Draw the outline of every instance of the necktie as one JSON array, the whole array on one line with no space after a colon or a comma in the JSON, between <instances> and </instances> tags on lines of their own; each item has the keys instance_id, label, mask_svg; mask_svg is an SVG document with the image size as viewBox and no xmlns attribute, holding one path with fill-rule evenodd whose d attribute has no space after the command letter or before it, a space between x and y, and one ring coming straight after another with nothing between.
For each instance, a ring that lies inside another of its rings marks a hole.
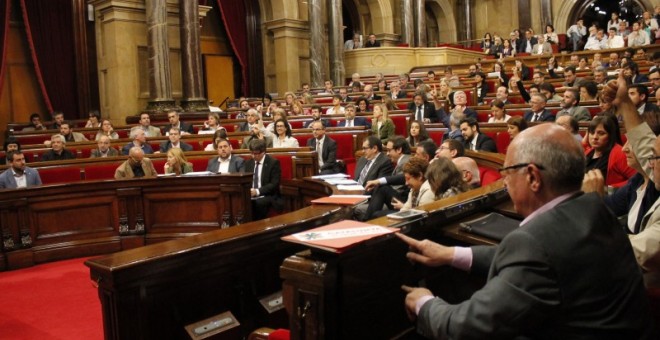
<instances>
[{"instance_id":1,"label":"necktie","mask_svg":"<svg viewBox=\"0 0 660 340\"><path fill-rule=\"evenodd\" d=\"M539 113L535 113L533 118L532 122L536 122L539 120L539 116L540 114Z\"/></svg>"},{"instance_id":2,"label":"necktie","mask_svg":"<svg viewBox=\"0 0 660 340\"><path fill-rule=\"evenodd\" d=\"M415 190L412 195L411 200L411 204L413 208L414 208L418 206L418 199L419 191Z\"/></svg>"},{"instance_id":3,"label":"necktie","mask_svg":"<svg viewBox=\"0 0 660 340\"><path fill-rule=\"evenodd\" d=\"M360 185L364 185L367 174L371 163L373 161L369 160L365 165L360 174L358 181Z\"/></svg>"},{"instance_id":4,"label":"necktie","mask_svg":"<svg viewBox=\"0 0 660 340\"><path fill-rule=\"evenodd\" d=\"M419 106L417 107L417 111L416 120L418 121L422 121L422 115L421 106Z\"/></svg>"},{"instance_id":5,"label":"necktie","mask_svg":"<svg viewBox=\"0 0 660 340\"><path fill-rule=\"evenodd\" d=\"M318 155L318 160L319 166L321 166L323 165L322 150L321 142L317 140L316 150Z\"/></svg>"},{"instance_id":6,"label":"necktie","mask_svg":"<svg viewBox=\"0 0 660 340\"><path fill-rule=\"evenodd\" d=\"M256 162L253 176L253 187L254 189L258 189L259 187L259 162Z\"/></svg>"}]
</instances>

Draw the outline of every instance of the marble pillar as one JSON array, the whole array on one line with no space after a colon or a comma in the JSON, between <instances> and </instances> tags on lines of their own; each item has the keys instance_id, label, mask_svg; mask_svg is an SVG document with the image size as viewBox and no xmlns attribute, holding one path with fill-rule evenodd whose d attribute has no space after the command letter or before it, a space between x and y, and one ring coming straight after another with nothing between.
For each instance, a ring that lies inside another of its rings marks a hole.
<instances>
[{"instance_id":1,"label":"marble pillar","mask_svg":"<svg viewBox=\"0 0 660 340\"><path fill-rule=\"evenodd\" d=\"M180 1L180 35L182 59L182 84L183 82L181 105L182 109L188 112L209 111L208 102L203 96L203 87L200 46L200 26L198 6L198 1Z\"/></svg>"},{"instance_id":2,"label":"marble pillar","mask_svg":"<svg viewBox=\"0 0 660 340\"><path fill-rule=\"evenodd\" d=\"M325 58L326 54L326 42L327 40L324 32L323 17L323 8L322 6L323 0L308 0L308 6L310 38L310 57L309 61L311 74L310 79L310 84L312 88L322 88L327 77L326 74Z\"/></svg>"},{"instance_id":3,"label":"marble pillar","mask_svg":"<svg viewBox=\"0 0 660 340\"><path fill-rule=\"evenodd\" d=\"M326 0L328 9L328 39L329 51L330 77L337 86L342 86L345 82L344 59L343 46L344 48L343 33L342 4L342 0Z\"/></svg>"},{"instance_id":4,"label":"marble pillar","mask_svg":"<svg viewBox=\"0 0 660 340\"><path fill-rule=\"evenodd\" d=\"M542 18L541 27L541 33L546 33L545 26L549 24L553 24L552 6L551 1L552 0L542 0L541 3L541 20Z\"/></svg>"},{"instance_id":5,"label":"marble pillar","mask_svg":"<svg viewBox=\"0 0 660 340\"><path fill-rule=\"evenodd\" d=\"M427 36L426 25L425 4L425 0L415 0L414 6L415 20L415 27L414 31L415 35L415 47L427 47Z\"/></svg>"},{"instance_id":6,"label":"marble pillar","mask_svg":"<svg viewBox=\"0 0 660 340\"><path fill-rule=\"evenodd\" d=\"M151 112L165 112L171 110L181 111L180 107L176 106L172 94L169 50L166 0L145 0L146 12L147 36L149 61L148 62L150 100L147 105L146 111Z\"/></svg>"},{"instance_id":7,"label":"marble pillar","mask_svg":"<svg viewBox=\"0 0 660 340\"><path fill-rule=\"evenodd\" d=\"M401 0L401 44L407 44L411 47L415 46L414 39L414 15L413 0Z\"/></svg>"}]
</instances>

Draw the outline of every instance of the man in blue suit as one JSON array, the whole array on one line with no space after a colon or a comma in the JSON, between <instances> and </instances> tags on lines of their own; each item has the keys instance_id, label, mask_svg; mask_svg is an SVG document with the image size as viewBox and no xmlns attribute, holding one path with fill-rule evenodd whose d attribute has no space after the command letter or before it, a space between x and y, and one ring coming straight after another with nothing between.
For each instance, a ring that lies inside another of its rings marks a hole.
<instances>
[{"instance_id":1,"label":"man in blue suit","mask_svg":"<svg viewBox=\"0 0 660 340\"><path fill-rule=\"evenodd\" d=\"M41 185L42 183L38 171L35 169L30 168L26 166L25 158L21 150L7 152L7 158L10 162L11 167L4 171L0 176L0 188L5 189L11 189L28 187Z\"/></svg>"},{"instance_id":2,"label":"man in blue suit","mask_svg":"<svg viewBox=\"0 0 660 340\"><path fill-rule=\"evenodd\" d=\"M540 94L535 94L531 96L529 103L530 103L531 110L524 114L524 119L528 122L551 122L555 120L555 116L549 111L545 109L546 105L546 97Z\"/></svg>"},{"instance_id":3,"label":"man in blue suit","mask_svg":"<svg viewBox=\"0 0 660 340\"><path fill-rule=\"evenodd\" d=\"M215 173L235 173L244 172L244 159L239 156L232 155L232 148L230 142L225 139L221 139L216 143L218 156L210 159L206 170Z\"/></svg>"},{"instance_id":4,"label":"man in blue suit","mask_svg":"<svg viewBox=\"0 0 660 340\"><path fill-rule=\"evenodd\" d=\"M338 122L337 127L346 127L361 126L365 126L367 130L371 129L371 125L366 118L362 117L356 117L355 106L352 104L348 104L345 108L345 120Z\"/></svg>"}]
</instances>

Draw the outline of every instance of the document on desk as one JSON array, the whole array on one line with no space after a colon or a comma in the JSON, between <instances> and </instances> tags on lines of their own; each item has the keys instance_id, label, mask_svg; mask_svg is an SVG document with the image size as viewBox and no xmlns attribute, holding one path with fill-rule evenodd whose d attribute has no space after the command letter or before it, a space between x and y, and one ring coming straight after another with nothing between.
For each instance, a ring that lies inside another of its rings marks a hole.
<instances>
[{"instance_id":1,"label":"document on desk","mask_svg":"<svg viewBox=\"0 0 660 340\"><path fill-rule=\"evenodd\" d=\"M339 190L352 191L363 191L364 189L365 188L358 184L354 184L356 185L337 185L337 189Z\"/></svg>"},{"instance_id":2,"label":"document on desk","mask_svg":"<svg viewBox=\"0 0 660 340\"><path fill-rule=\"evenodd\" d=\"M355 185L360 184L356 181L351 179L343 178L333 178L331 179L325 179L324 181L331 185Z\"/></svg>"},{"instance_id":3,"label":"document on desk","mask_svg":"<svg viewBox=\"0 0 660 340\"><path fill-rule=\"evenodd\" d=\"M339 173L338 174L334 174L320 175L312 176L313 179L318 179L322 180L334 178L348 178L349 176L350 175Z\"/></svg>"},{"instance_id":4,"label":"document on desk","mask_svg":"<svg viewBox=\"0 0 660 340\"><path fill-rule=\"evenodd\" d=\"M199 171L197 172L191 172L183 174L186 176L205 176L212 175L215 173L208 171Z\"/></svg>"}]
</instances>

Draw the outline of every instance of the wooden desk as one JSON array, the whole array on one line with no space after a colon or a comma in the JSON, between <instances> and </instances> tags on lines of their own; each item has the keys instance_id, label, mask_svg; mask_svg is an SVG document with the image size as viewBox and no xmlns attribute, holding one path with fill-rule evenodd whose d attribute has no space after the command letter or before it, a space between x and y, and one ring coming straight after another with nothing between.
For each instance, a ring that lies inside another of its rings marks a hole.
<instances>
[{"instance_id":1,"label":"wooden desk","mask_svg":"<svg viewBox=\"0 0 660 340\"><path fill-rule=\"evenodd\" d=\"M109 253L167 240L184 237L218 229L251 220L252 215L249 192L252 181L252 174L233 174L227 175L166 177L162 178L81 182L72 184L46 186L15 190L3 190L0 202L0 227L3 243L0 253L0 270L13 269L66 258Z\"/></svg>"}]
</instances>

